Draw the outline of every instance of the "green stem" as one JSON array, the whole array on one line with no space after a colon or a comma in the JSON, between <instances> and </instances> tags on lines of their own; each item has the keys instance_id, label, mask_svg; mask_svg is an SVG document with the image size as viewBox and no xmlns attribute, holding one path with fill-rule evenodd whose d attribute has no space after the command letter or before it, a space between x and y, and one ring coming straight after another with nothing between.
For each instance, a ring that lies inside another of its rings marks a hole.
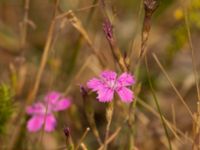
<instances>
[{"instance_id":1,"label":"green stem","mask_svg":"<svg viewBox=\"0 0 200 150\"><path fill-rule=\"evenodd\" d=\"M67 71L66 69L68 75L72 75L73 72L75 67L77 58L79 53L80 48L81 48L82 37L80 34L77 39L77 40L74 45L75 45L75 47L70 60L67 67ZM94 15L95 7L92 7L90 10L86 19L86 22L85 23L87 28L90 24L90 22L93 15ZM93 0L92 6L93 5L94 5L99 1L97 0Z\"/></svg>"},{"instance_id":2,"label":"green stem","mask_svg":"<svg viewBox=\"0 0 200 150\"><path fill-rule=\"evenodd\" d=\"M166 136L168 141L169 147L170 150L172 150L172 147L169 134L164 120L161 109L160 110L160 106L156 95L150 78L150 73L147 60L146 56L145 55L145 65L146 67L148 80L149 84L152 94L154 100L158 111L160 116L161 120L165 133Z\"/></svg>"}]
</instances>

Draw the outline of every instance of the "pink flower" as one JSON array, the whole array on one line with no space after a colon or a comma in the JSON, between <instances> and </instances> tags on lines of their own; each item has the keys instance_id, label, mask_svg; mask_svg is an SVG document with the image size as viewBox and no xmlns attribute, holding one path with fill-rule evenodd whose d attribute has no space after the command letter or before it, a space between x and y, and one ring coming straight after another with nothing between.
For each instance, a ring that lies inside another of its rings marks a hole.
<instances>
[{"instance_id":1,"label":"pink flower","mask_svg":"<svg viewBox=\"0 0 200 150\"><path fill-rule=\"evenodd\" d=\"M43 102L37 102L31 106L28 106L26 110L27 114L31 115L32 116L29 120L27 124L27 127L28 131L33 132L35 132L41 129L44 124L44 130L48 132L50 132L54 130L56 125L56 119L54 116L53 112L55 112L67 109L71 104L70 100L67 98L63 97L60 93L56 92L52 91L54 92L49 92L45 97Z\"/></svg>"},{"instance_id":2,"label":"pink flower","mask_svg":"<svg viewBox=\"0 0 200 150\"><path fill-rule=\"evenodd\" d=\"M108 102L112 101L114 94L115 90L116 91L123 102L127 102L128 103L132 101L134 97L133 94L133 93L128 87L134 84L135 83L135 79L134 78L131 74L127 73L125 73L121 74L117 79L117 75L115 72L111 71L105 71L101 73L99 78L94 78L89 81L88 82L87 84L88 88L93 89L91 90L97 92L98 96L97 99L101 102Z\"/></svg>"}]
</instances>

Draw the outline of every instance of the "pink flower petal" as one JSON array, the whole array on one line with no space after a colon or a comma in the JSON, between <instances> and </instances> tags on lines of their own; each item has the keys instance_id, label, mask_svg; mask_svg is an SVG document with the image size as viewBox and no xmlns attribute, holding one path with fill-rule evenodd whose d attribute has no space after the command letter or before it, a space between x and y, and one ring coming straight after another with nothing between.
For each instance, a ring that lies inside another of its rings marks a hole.
<instances>
[{"instance_id":1,"label":"pink flower petal","mask_svg":"<svg viewBox=\"0 0 200 150\"><path fill-rule=\"evenodd\" d=\"M118 77L117 82L118 86L130 86L135 83L135 79L132 75L127 73L124 73L122 74Z\"/></svg>"},{"instance_id":2,"label":"pink flower petal","mask_svg":"<svg viewBox=\"0 0 200 150\"><path fill-rule=\"evenodd\" d=\"M44 100L47 102L51 104L55 104L61 96L61 94L59 92L53 91L51 92L50 92L45 96Z\"/></svg>"},{"instance_id":3,"label":"pink flower petal","mask_svg":"<svg viewBox=\"0 0 200 150\"><path fill-rule=\"evenodd\" d=\"M111 71L105 71L101 73L100 77L104 79L106 81L115 81L117 76L117 74L115 72Z\"/></svg>"},{"instance_id":4,"label":"pink flower petal","mask_svg":"<svg viewBox=\"0 0 200 150\"><path fill-rule=\"evenodd\" d=\"M46 116L47 117L43 119L45 119L45 129L44 127L45 131L50 132L54 130L56 125L56 120L54 116L52 115L54 114L50 114Z\"/></svg>"},{"instance_id":5,"label":"pink flower petal","mask_svg":"<svg viewBox=\"0 0 200 150\"><path fill-rule=\"evenodd\" d=\"M33 115L36 114L43 114L45 111L45 107L43 103L39 102L36 103L31 106L28 106L26 109L27 114Z\"/></svg>"},{"instance_id":6,"label":"pink flower petal","mask_svg":"<svg viewBox=\"0 0 200 150\"><path fill-rule=\"evenodd\" d=\"M104 86L104 85L101 80L97 79L98 78L94 78L90 80L87 82L87 87L93 90L93 91L97 91L105 87Z\"/></svg>"},{"instance_id":7,"label":"pink flower petal","mask_svg":"<svg viewBox=\"0 0 200 150\"><path fill-rule=\"evenodd\" d=\"M59 100L56 105L52 108L54 111L59 111L67 109L71 104L70 100L66 98Z\"/></svg>"},{"instance_id":8,"label":"pink flower petal","mask_svg":"<svg viewBox=\"0 0 200 150\"><path fill-rule=\"evenodd\" d=\"M113 90L109 88L104 88L100 90L96 93L98 93L98 97L96 98L98 98L100 102L108 102L112 101L114 93L114 90Z\"/></svg>"},{"instance_id":9,"label":"pink flower petal","mask_svg":"<svg viewBox=\"0 0 200 150\"><path fill-rule=\"evenodd\" d=\"M27 126L28 131L33 132L37 132L42 126L44 122L44 118L43 115L36 115L34 116L28 121Z\"/></svg>"},{"instance_id":10,"label":"pink flower petal","mask_svg":"<svg viewBox=\"0 0 200 150\"><path fill-rule=\"evenodd\" d=\"M122 101L128 103L132 101L133 99L133 92L129 89L125 87L120 87L122 88L119 88L116 90Z\"/></svg>"}]
</instances>

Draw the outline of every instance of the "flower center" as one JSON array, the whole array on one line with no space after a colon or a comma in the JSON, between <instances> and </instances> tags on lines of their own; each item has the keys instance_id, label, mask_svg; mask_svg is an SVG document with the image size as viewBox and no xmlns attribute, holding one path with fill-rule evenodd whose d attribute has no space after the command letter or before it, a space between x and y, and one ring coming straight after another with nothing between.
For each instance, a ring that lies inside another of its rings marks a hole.
<instances>
[{"instance_id":1,"label":"flower center","mask_svg":"<svg viewBox=\"0 0 200 150\"><path fill-rule=\"evenodd\" d=\"M114 90L116 87L116 81L114 80L110 80L112 81L108 81L108 85L110 88Z\"/></svg>"}]
</instances>

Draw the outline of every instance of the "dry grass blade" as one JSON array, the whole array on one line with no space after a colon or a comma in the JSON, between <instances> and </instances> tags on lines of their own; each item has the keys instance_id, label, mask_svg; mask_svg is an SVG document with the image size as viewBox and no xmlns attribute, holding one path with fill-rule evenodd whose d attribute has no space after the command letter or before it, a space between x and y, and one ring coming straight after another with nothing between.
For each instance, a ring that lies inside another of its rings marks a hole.
<instances>
[{"instance_id":1,"label":"dry grass blade","mask_svg":"<svg viewBox=\"0 0 200 150\"><path fill-rule=\"evenodd\" d=\"M169 82L175 92L185 107L193 120L194 122L194 118L192 112L189 107L186 103L185 101L177 89L167 73L162 65L155 54L152 54L154 59L161 70Z\"/></svg>"},{"instance_id":2,"label":"dry grass blade","mask_svg":"<svg viewBox=\"0 0 200 150\"><path fill-rule=\"evenodd\" d=\"M85 87L81 86L80 89L83 101L84 110L89 124L93 132L94 136L95 136L97 141L100 144L98 145L102 145L102 141L98 130L96 124L96 122L94 116L95 115L94 112L94 108L92 104L89 96L88 93L87 89Z\"/></svg>"},{"instance_id":3,"label":"dry grass blade","mask_svg":"<svg viewBox=\"0 0 200 150\"><path fill-rule=\"evenodd\" d=\"M84 11L89 9L94 8L99 6L99 4L95 4L82 8L80 8L74 11L77 12Z\"/></svg>"},{"instance_id":4,"label":"dry grass blade","mask_svg":"<svg viewBox=\"0 0 200 150\"><path fill-rule=\"evenodd\" d=\"M24 16L21 28L22 32L21 35L22 33L21 38L21 48L23 49L26 43L27 31L27 26L29 21L28 17L29 13L29 10L30 0L25 0L24 11Z\"/></svg>"},{"instance_id":5,"label":"dry grass blade","mask_svg":"<svg viewBox=\"0 0 200 150\"><path fill-rule=\"evenodd\" d=\"M194 115L194 117L196 121L197 122L193 122L193 140L194 138L193 144L193 148L191 149L195 150L199 150L200 148L200 104L198 101L197 104L197 111Z\"/></svg>"},{"instance_id":6,"label":"dry grass blade","mask_svg":"<svg viewBox=\"0 0 200 150\"><path fill-rule=\"evenodd\" d=\"M173 103L172 105L172 118L174 126L176 127L176 123L177 125L176 120L176 113L175 108Z\"/></svg>"},{"instance_id":7,"label":"dry grass blade","mask_svg":"<svg viewBox=\"0 0 200 150\"><path fill-rule=\"evenodd\" d=\"M54 17L51 22L49 29L45 46L44 50L40 64L38 72L37 72L35 84L34 84L32 89L31 87L31 90L26 101L23 105L23 109L20 110L19 114L20 115L16 118L19 119L23 118L25 114L25 110L24 107L25 107L29 104L33 102L38 91L38 90L40 83L42 75L43 72L47 62L49 50L50 50L53 38L54 28L56 22L55 17L57 11L58 1L60 0L57 0L57 2L55 6L54 12ZM15 145L17 141L18 136L21 130L21 127L24 122L24 121L20 120L18 124L16 125L16 129L11 139L10 149L14 149L13 148L12 146L16 146ZM27 7L26 5L25 7Z\"/></svg>"},{"instance_id":8,"label":"dry grass blade","mask_svg":"<svg viewBox=\"0 0 200 150\"><path fill-rule=\"evenodd\" d=\"M182 142L181 140L182 138L177 134L179 134L183 137L184 137L189 141L192 143L193 142L192 139L185 135L184 133L171 123L164 117L164 120L167 126L176 138L181 142ZM140 104L148 110L157 117L160 118L160 117L157 111L155 110L149 105L142 100L140 99L138 99L138 103Z\"/></svg>"},{"instance_id":9,"label":"dry grass blade","mask_svg":"<svg viewBox=\"0 0 200 150\"><path fill-rule=\"evenodd\" d=\"M82 144L80 145L83 150L88 150L88 149L84 143L80 143Z\"/></svg>"},{"instance_id":10,"label":"dry grass blade","mask_svg":"<svg viewBox=\"0 0 200 150\"><path fill-rule=\"evenodd\" d=\"M105 66L102 64L104 64L102 59L100 55L97 51L93 45L94 45L87 32L83 26L82 23L76 16L73 12L74 11L70 10L68 12L58 16L57 19L59 19L65 17L66 17L68 21L72 24L73 27L77 29L86 41L88 45L89 45L93 52L97 57L102 65Z\"/></svg>"},{"instance_id":11,"label":"dry grass blade","mask_svg":"<svg viewBox=\"0 0 200 150\"><path fill-rule=\"evenodd\" d=\"M198 74L196 65L195 56L194 50L192 42L190 27L189 22L188 16L188 12L186 8L185 10L185 14L184 14L186 29L187 29L187 33L189 44L191 50L192 56L192 63L194 76L195 80L197 93L198 101L200 101L200 96L199 81Z\"/></svg>"},{"instance_id":12,"label":"dry grass blade","mask_svg":"<svg viewBox=\"0 0 200 150\"><path fill-rule=\"evenodd\" d=\"M55 5L53 16L53 18L50 25L48 32L47 39L46 41L44 50L40 64L38 72L36 76L36 80L35 83L33 87L33 89L31 89L31 93L29 95L27 102L28 104L32 102L34 100L38 90L42 75L47 62L48 56L48 54L51 48L53 42L54 36L53 37L56 22L57 20L56 21L57 10L60 0L56 0Z\"/></svg>"},{"instance_id":13,"label":"dry grass blade","mask_svg":"<svg viewBox=\"0 0 200 150\"><path fill-rule=\"evenodd\" d=\"M53 42L54 36L53 37L56 22L57 20L56 21L57 8L59 4L59 0L56 0L54 11L53 18L50 25L48 32L47 39L45 45L44 50L40 64L38 72L36 76L36 80L34 85L33 88L32 88L27 100L27 104L32 103L33 99L34 100L38 90L40 83L42 75L44 71L44 69L46 65L48 57L48 54L51 48Z\"/></svg>"},{"instance_id":14,"label":"dry grass blade","mask_svg":"<svg viewBox=\"0 0 200 150\"><path fill-rule=\"evenodd\" d=\"M88 56L87 60L84 62L82 66L79 70L74 76L74 78L72 78L70 82L68 87L66 89L64 93L64 95L67 95L72 87L73 84L76 80L77 79L81 76L84 71L89 65L89 64L92 60L92 56L94 55L89 55L91 56Z\"/></svg>"},{"instance_id":15,"label":"dry grass blade","mask_svg":"<svg viewBox=\"0 0 200 150\"><path fill-rule=\"evenodd\" d=\"M89 37L89 36L83 26L81 22L76 16L71 9L70 11L69 9L67 16L66 17L71 24L78 30L88 43L90 45L92 45L92 42L90 38Z\"/></svg>"},{"instance_id":16,"label":"dry grass blade","mask_svg":"<svg viewBox=\"0 0 200 150\"><path fill-rule=\"evenodd\" d=\"M106 144L108 144L114 140L117 136L121 130L121 127L117 128L115 132L107 139ZM100 148L97 149L99 150L103 150L104 146L103 144Z\"/></svg>"},{"instance_id":17,"label":"dry grass blade","mask_svg":"<svg viewBox=\"0 0 200 150\"><path fill-rule=\"evenodd\" d=\"M48 34L47 39L44 50L41 61L38 72L36 76L36 80L34 85L28 98L27 103L29 103L27 104L32 103L33 99L34 100L38 90L42 75L43 72L47 62L49 50L50 50L53 38L54 27L56 22L54 21L56 20L52 20L49 30Z\"/></svg>"},{"instance_id":18,"label":"dry grass blade","mask_svg":"<svg viewBox=\"0 0 200 150\"><path fill-rule=\"evenodd\" d=\"M87 127L84 133L78 143L76 147L75 146L75 150L79 150L78 149L83 141L90 130L89 126L88 129Z\"/></svg>"},{"instance_id":19,"label":"dry grass blade","mask_svg":"<svg viewBox=\"0 0 200 150\"><path fill-rule=\"evenodd\" d=\"M145 65L146 67L148 80L149 84L152 94L154 100L158 111L159 113L160 118L162 123L162 125L164 129L167 140L168 141L169 149L172 150L172 146L169 134L167 128L166 123L165 123L163 114L161 110L160 105L157 98L155 91L153 87L152 82L150 78L150 73L148 63L147 57L145 57Z\"/></svg>"}]
</instances>

